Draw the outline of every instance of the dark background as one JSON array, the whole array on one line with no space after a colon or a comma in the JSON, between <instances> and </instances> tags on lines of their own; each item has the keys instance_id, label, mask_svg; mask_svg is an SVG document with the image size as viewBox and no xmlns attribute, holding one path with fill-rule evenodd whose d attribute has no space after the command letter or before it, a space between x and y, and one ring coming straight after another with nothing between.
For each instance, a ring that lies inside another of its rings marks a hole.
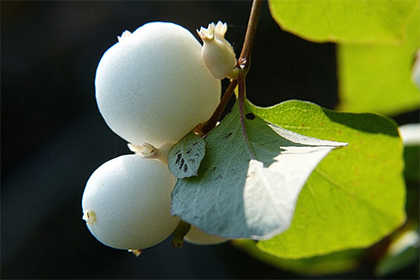
<instances>
[{"instance_id":1,"label":"dark background","mask_svg":"<svg viewBox=\"0 0 420 280\"><path fill-rule=\"evenodd\" d=\"M183 249L171 249L169 240L145 251L138 259L126 252L108 248L96 241L86 228L82 215L80 203L85 184L91 173L104 162L119 155L129 153L126 143L107 127L96 106L94 94L94 80L96 67L103 53L117 41L117 37L126 29L132 31L149 21L169 21L177 23L192 31L213 21L226 21L229 26L227 37L239 55L245 33L251 1L159 1L73 2L69 1L33 2L1 1L1 252L1 278L257 278L303 278L292 273L281 271L255 260L228 244L213 246L195 246L187 244ZM314 44L282 31L271 18L266 2L262 8L252 60L252 67L247 80L248 98L258 105L267 106L289 99L299 99L312 101L324 107L333 109L337 102L335 48L334 44ZM341 275L332 275L327 278L368 278L364 270ZM400 124L418 120L418 111L397 117ZM415 266L394 277L408 278L417 276Z\"/></svg>"}]
</instances>

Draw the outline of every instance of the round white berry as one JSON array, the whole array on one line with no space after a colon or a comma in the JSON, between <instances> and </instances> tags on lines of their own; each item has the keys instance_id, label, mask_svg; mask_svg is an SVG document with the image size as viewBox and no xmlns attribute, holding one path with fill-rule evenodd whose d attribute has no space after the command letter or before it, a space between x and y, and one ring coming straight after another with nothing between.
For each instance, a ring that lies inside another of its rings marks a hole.
<instances>
[{"instance_id":1,"label":"round white berry","mask_svg":"<svg viewBox=\"0 0 420 280\"><path fill-rule=\"evenodd\" d=\"M174 187L176 179L169 171L166 165L155 159L145 159L137 155L123 155L107 162L100 166L90 177L83 194L82 206L88 229L99 241L108 246L119 249L143 249L158 244L169 236L175 229L179 221L179 217L173 217L170 212L171 192Z\"/></svg>"},{"instance_id":2,"label":"round white berry","mask_svg":"<svg viewBox=\"0 0 420 280\"><path fill-rule=\"evenodd\" d=\"M105 52L98 65L95 82L97 104L102 115L111 129L121 137L135 145L141 145L149 143L157 147L165 143L174 143L178 141L198 124L207 121L215 110L220 100L221 90L221 81L213 77L201 58L201 52L202 46L188 30L176 24L161 22L153 22L144 25L132 33L126 32L120 37L120 41Z\"/></svg>"}]
</instances>

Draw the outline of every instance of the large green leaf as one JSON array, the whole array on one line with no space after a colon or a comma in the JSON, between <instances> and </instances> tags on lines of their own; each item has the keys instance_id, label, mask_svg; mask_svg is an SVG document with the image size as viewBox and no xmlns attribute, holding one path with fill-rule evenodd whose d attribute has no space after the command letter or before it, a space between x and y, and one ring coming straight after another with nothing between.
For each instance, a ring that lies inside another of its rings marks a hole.
<instances>
[{"instance_id":1,"label":"large green leaf","mask_svg":"<svg viewBox=\"0 0 420 280\"><path fill-rule=\"evenodd\" d=\"M304 135L336 141L345 141L349 143L347 147L334 151L320 163L308 180L299 197L291 228L270 240L257 242L258 247L264 251L283 258L296 258L309 257L346 249L366 247L379 240L404 222L405 218L404 206L405 198L405 187L402 174L403 170L403 148L396 124L389 119L372 114L362 114L340 113L324 109L311 103L299 101L288 101L271 108L250 107L252 111L261 118L277 125Z\"/></svg>"},{"instance_id":2,"label":"large green leaf","mask_svg":"<svg viewBox=\"0 0 420 280\"><path fill-rule=\"evenodd\" d=\"M311 41L320 42L355 43L362 43L375 44L379 43L394 44L400 42L404 38L407 19L412 15L413 11L418 4L417 0L383 0L379 1L365 0L339 0L270 0L269 3L271 14L278 24L285 30Z\"/></svg>"},{"instance_id":3,"label":"large green leaf","mask_svg":"<svg viewBox=\"0 0 420 280\"><path fill-rule=\"evenodd\" d=\"M307 179L319 162L334 148L347 145L343 143L327 141L305 136L295 133L268 123L250 113L244 117L244 126L241 126L240 114L237 103L230 114L205 138L206 144L205 156L199 168L197 177L179 179L172 193L172 213L187 222L194 225L210 234L233 238L243 238L268 239L286 230L291 224L298 196ZM247 131L246 136L243 132L243 127Z\"/></svg>"},{"instance_id":4,"label":"large green leaf","mask_svg":"<svg viewBox=\"0 0 420 280\"><path fill-rule=\"evenodd\" d=\"M415 85L412 79L411 69L416 52L420 46L420 10L417 8L415 17L412 17L407 31L407 37L403 44L396 46L372 46L350 45L338 45L338 65L339 95L340 103L338 109L343 111L362 112L375 112L384 114L393 115L406 111L416 109L420 104L420 90Z\"/></svg>"}]
</instances>

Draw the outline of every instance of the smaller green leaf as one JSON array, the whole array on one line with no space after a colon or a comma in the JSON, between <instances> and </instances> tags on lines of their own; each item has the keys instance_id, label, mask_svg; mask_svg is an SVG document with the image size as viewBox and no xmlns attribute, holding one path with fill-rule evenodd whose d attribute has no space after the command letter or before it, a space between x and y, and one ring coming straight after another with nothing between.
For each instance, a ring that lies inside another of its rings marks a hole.
<instances>
[{"instance_id":1,"label":"smaller green leaf","mask_svg":"<svg viewBox=\"0 0 420 280\"><path fill-rule=\"evenodd\" d=\"M170 171L175 177L180 178L185 178L198 175L198 170L201 162L204 157L205 153L205 141L201 137L197 136L194 132L190 132L176 144L172 147L169 153L168 160L168 166Z\"/></svg>"},{"instance_id":2,"label":"smaller green leaf","mask_svg":"<svg viewBox=\"0 0 420 280\"><path fill-rule=\"evenodd\" d=\"M295 34L305 39L317 42L328 42L362 44L391 44L400 43L406 34L404 33L408 18L413 15L413 11L418 5L418 1L414 0L408 0L404 1L396 0L383 0L379 1L363 0L343 0L339 1L335 0L284 0L280 1L276 0L270 0L269 5L272 16L281 27L287 31Z\"/></svg>"},{"instance_id":3,"label":"smaller green leaf","mask_svg":"<svg viewBox=\"0 0 420 280\"><path fill-rule=\"evenodd\" d=\"M420 92L413 79L412 66L414 56L420 45L420 9L416 9L415 14L408 23L406 40L401 44L397 46L357 45L339 45L337 48L337 57L339 89L339 100L338 109L342 111L353 112L371 112L389 115L395 115L418 108L420 104Z\"/></svg>"}]
</instances>

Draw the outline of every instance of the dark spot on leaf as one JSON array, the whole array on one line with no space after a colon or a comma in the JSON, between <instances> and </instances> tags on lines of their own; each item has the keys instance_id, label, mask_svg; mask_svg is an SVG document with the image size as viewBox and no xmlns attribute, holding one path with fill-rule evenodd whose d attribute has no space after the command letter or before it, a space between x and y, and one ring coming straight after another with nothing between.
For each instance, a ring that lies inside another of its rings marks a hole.
<instances>
[{"instance_id":1,"label":"dark spot on leaf","mask_svg":"<svg viewBox=\"0 0 420 280\"><path fill-rule=\"evenodd\" d=\"M175 164L178 165L182 157L183 156L179 153L177 153L177 156Z\"/></svg>"},{"instance_id":2,"label":"dark spot on leaf","mask_svg":"<svg viewBox=\"0 0 420 280\"><path fill-rule=\"evenodd\" d=\"M194 146L198 144L198 140L197 142L195 142L191 145Z\"/></svg>"},{"instance_id":3,"label":"dark spot on leaf","mask_svg":"<svg viewBox=\"0 0 420 280\"><path fill-rule=\"evenodd\" d=\"M229 138L232 134L232 132L229 133L224 136L223 135L223 139L225 139L225 140Z\"/></svg>"},{"instance_id":4,"label":"dark spot on leaf","mask_svg":"<svg viewBox=\"0 0 420 280\"><path fill-rule=\"evenodd\" d=\"M179 169L181 170L185 163L185 161L182 157L179 165Z\"/></svg>"},{"instance_id":5,"label":"dark spot on leaf","mask_svg":"<svg viewBox=\"0 0 420 280\"><path fill-rule=\"evenodd\" d=\"M188 167L185 163L184 168L184 172L186 173L188 169Z\"/></svg>"},{"instance_id":6,"label":"dark spot on leaf","mask_svg":"<svg viewBox=\"0 0 420 280\"><path fill-rule=\"evenodd\" d=\"M250 120L251 120L255 119L255 115L252 113L248 113L247 115L246 113L246 118Z\"/></svg>"}]
</instances>

